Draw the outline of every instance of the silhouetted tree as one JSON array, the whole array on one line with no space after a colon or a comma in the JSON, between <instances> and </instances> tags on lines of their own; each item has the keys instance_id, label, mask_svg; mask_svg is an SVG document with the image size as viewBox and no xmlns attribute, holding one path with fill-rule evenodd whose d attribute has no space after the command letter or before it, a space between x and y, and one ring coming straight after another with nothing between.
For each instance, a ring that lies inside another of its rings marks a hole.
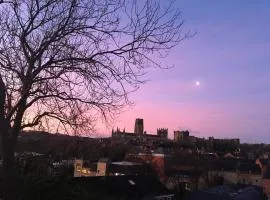
<instances>
[{"instance_id":1,"label":"silhouetted tree","mask_svg":"<svg viewBox=\"0 0 270 200\"><path fill-rule=\"evenodd\" d=\"M121 107L129 103L128 94L138 88L143 81L141 77L148 66L162 66L157 58L165 56L168 50L190 35L181 33L183 22L179 11L175 9L172 3L161 4L154 0L137 1L127 0L14 0L10 1L1 1L0 11L0 132L2 139L4 164L3 169L4 187L4 199L17 199L13 188L14 172L14 150L20 130L36 128L69 132L74 130L78 133L87 132L101 115L106 119L113 113L117 112Z\"/></svg>"}]
</instances>

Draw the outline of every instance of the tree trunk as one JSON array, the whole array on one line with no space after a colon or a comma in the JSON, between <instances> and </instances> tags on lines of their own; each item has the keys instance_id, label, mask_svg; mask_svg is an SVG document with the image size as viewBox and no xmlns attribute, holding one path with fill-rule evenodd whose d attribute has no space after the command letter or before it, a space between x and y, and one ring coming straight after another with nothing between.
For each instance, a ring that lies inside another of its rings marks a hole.
<instances>
[{"instance_id":1,"label":"tree trunk","mask_svg":"<svg viewBox=\"0 0 270 200\"><path fill-rule=\"evenodd\" d=\"M2 196L4 200L16 200L18 199L17 186L15 165L14 150L16 145L17 139L17 137L19 130L23 113L18 113L21 115L17 115L18 119L17 122L15 119L14 124L15 124L17 129L14 129L12 133L11 131L10 122L5 117L5 108L6 92L6 88L1 75L0 73L0 136L2 141L1 142L2 148L1 146L3 157L2 182Z\"/></svg>"},{"instance_id":2,"label":"tree trunk","mask_svg":"<svg viewBox=\"0 0 270 200\"><path fill-rule=\"evenodd\" d=\"M14 153L14 147L13 143L6 138L2 138L3 161L2 181L2 195L4 200L17 200L18 198L17 193L17 189L16 184L17 186L16 175Z\"/></svg>"}]
</instances>

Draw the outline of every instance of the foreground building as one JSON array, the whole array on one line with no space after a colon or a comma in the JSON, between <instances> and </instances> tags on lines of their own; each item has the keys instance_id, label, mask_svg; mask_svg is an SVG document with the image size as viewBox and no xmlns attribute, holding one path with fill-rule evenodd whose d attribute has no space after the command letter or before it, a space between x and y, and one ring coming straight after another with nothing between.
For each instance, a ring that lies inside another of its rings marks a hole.
<instances>
[{"instance_id":1,"label":"foreground building","mask_svg":"<svg viewBox=\"0 0 270 200\"><path fill-rule=\"evenodd\" d=\"M143 200L171 200L174 198L174 194L171 192L153 176L133 175L134 176L128 175L130 176L116 176L94 177L87 177L75 178L71 181L82 186L87 189L96 191L106 196L115 197L115 199Z\"/></svg>"},{"instance_id":2,"label":"foreground building","mask_svg":"<svg viewBox=\"0 0 270 200\"><path fill-rule=\"evenodd\" d=\"M91 162L89 163L85 162L85 163L80 159L76 159L74 162L74 172L73 177L85 177L106 176L114 176L133 175L152 175L153 173L152 169L147 165L142 163L132 162L123 161L121 162L112 162L108 159L106 158L102 158L97 162Z\"/></svg>"}]
</instances>

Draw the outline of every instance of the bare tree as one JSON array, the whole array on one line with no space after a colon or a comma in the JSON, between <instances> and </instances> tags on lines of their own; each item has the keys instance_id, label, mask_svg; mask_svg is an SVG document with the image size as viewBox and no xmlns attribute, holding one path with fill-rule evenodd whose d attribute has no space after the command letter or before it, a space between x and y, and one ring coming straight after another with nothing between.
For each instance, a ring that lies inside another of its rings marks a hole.
<instances>
[{"instance_id":1,"label":"bare tree","mask_svg":"<svg viewBox=\"0 0 270 200\"><path fill-rule=\"evenodd\" d=\"M166 56L167 52L185 38L190 37L189 33L182 33L183 22L179 11L174 9L172 1L167 5L154 0L133 1L129 0L15 0L0 4L0 132L2 139L2 146L4 163L3 172L5 186L4 199L15 199L12 185L14 178L14 150L18 136L23 129L43 128L58 129L62 131L78 130L85 131L101 116L106 117L129 103L128 94L138 88L143 81L142 77L147 67L155 66L162 67L159 58Z\"/></svg>"}]
</instances>

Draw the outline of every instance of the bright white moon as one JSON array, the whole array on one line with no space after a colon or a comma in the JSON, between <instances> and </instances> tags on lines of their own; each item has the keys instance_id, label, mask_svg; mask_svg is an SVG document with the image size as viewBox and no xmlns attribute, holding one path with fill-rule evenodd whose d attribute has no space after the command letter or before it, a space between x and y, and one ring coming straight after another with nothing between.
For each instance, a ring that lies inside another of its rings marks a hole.
<instances>
[{"instance_id":1,"label":"bright white moon","mask_svg":"<svg viewBox=\"0 0 270 200\"><path fill-rule=\"evenodd\" d=\"M198 81L197 80L195 84L197 85L195 86L200 86L200 82Z\"/></svg>"}]
</instances>

